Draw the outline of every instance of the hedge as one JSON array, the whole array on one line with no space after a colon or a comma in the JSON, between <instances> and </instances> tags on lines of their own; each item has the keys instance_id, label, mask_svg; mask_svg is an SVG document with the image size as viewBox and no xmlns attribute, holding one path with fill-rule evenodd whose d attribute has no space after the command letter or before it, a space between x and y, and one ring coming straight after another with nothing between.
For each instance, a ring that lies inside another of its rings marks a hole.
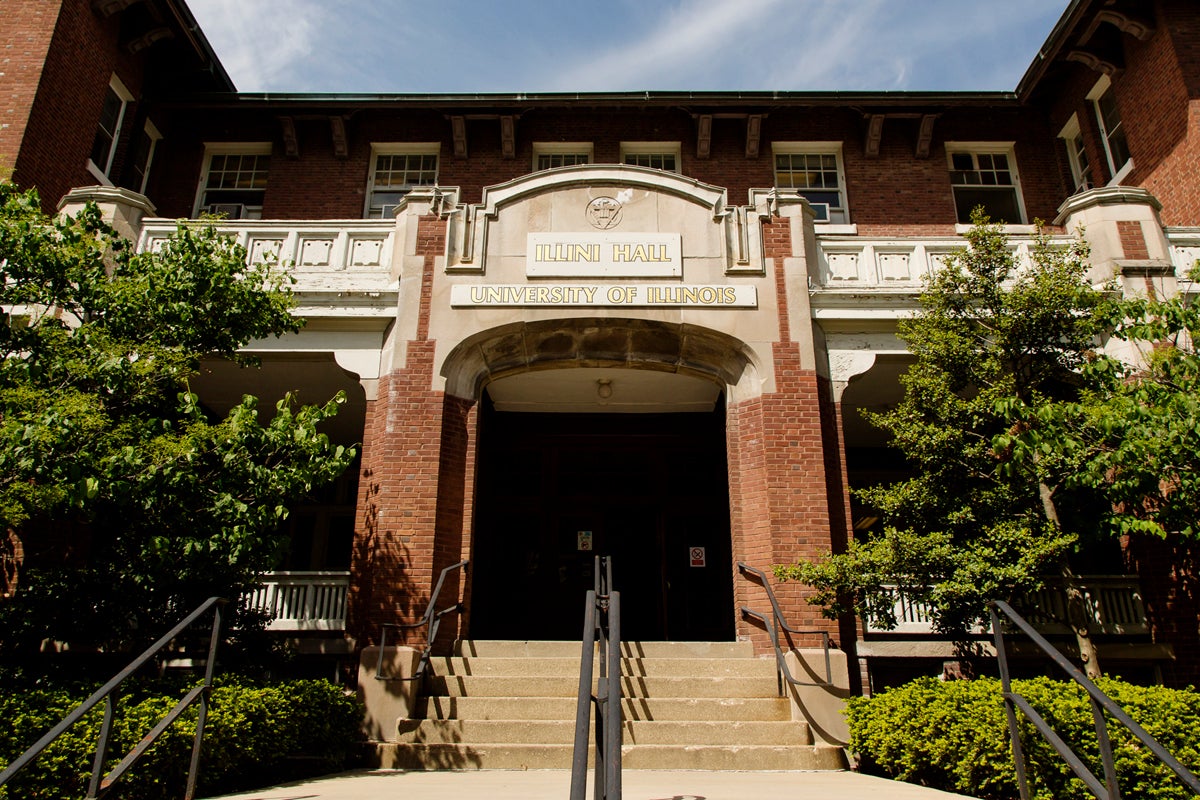
<instances>
[{"instance_id":1,"label":"hedge","mask_svg":"<svg viewBox=\"0 0 1200 800\"><path fill-rule=\"evenodd\" d=\"M944 682L931 678L923 678L868 698L854 698L847 704L852 748L859 756L862 770L947 791L959 792L985 800L1010 800L1018 795L1000 683L993 678ZM1200 774L1200 695L1196 691L1137 686L1114 679L1100 679L1097 685L1189 769ZM1013 682L1014 687L1103 781L1091 705L1082 689L1073 683L1042 678ZM1122 797L1127 800L1193 798L1193 794L1120 724L1110 719L1109 730ZM1018 712L1033 794L1039 800L1084 800L1093 796L1033 726Z\"/></svg>"},{"instance_id":2,"label":"hedge","mask_svg":"<svg viewBox=\"0 0 1200 800\"><path fill-rule=\"evenodd\" d=\"M301 680L258 685L227 678L213 688L203 743L198 795L212 795L254 788L281 781L344 769L361 739L362 710L357 699L327 681ZM85 796L103 710L103 703L59 738L0 790L2 800L78 800ZM184 792L198 709L193 705L120 780L110 797L144 800L177 800ZM8 764L89 695L83 690L37 689L0 695L0 768ZM181 698L183 691L165 692L144 688L133 690L117 704L108 770Z\"/></svg>"}]
</instances>

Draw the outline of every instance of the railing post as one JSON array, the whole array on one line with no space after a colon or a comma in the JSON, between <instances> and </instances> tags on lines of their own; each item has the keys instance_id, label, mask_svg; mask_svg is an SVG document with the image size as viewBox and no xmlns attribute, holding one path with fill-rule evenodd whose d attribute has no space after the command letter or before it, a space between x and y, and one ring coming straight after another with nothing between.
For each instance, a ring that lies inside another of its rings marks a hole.
<instances>
[{"instance_id":1,"label":"railing post","mask_svg":"<svg viewBox=\"0 0 1200 800\"><path fill-rule=\"evenodd\" d=\"M1000 619L994 607L989 606L989 616L991 621L1001 680L1003 697L1019 791L1021 800L1030 800L1030 795L1026 770L1026 763L1021 744L1015 708L1011 695L1011 682L1004 637Z\"/></svg>"},{"instance_id":2,"label":"railing post","mask_svg":"<svg viewBox=\"0 0 1200 800\"><path fill-rule=\"evenodd\" d=\"M588 590L586 597L581 652L579 689L576 713L576 724L572 765L572 776L570 794L570 800L585 800L588 750L588 721L590 716L592 668L595 632L595 617L596 595L595 590Z\"/></svg>"},{"instance_id":3,"label":"railing post","mask_svg":"<svg viewBox=\"0 0 1200 800\"><path fill-rule=\"evenodd\" d=\"M197 721L184 800L192 800L195 796L201 755L203 736L208 711L223 618L221 606L217 604L214 608L214 615L210 637L210 644L204 679L204 690L200 696Z\"/></svg>"},{"instance_id":4,"label":"railing post","mask_svg":"<svg viewBox=\"0 0 1200 800\"><path fill-rule=\"evenodd\" d=\"M1121 796L1110 739L1102 706L1095 698L1089 696L1092 709L1105 778L1105 784L1108 795L1107 800L1120 800Z\"/></svg>"},{"instance_id":5,"label":"railing post","mask_svg":"<svg viewBox=\"0 0 1200 800\"><path fill-rule=\"evenodd\" d=\"M97 747L94 756L93 766L86 797L90 800L96 798L101 787L101 780L103 773L103 766L107 756L112 725L115 715L115 700L116 690L105 696L105 709L102 724L97 739Z\"/></svg>"},{"instance_id":6,"label":"railing post","mask_svg":"<svg viewBox=\"0 0 1200 800\"><path fill-rule=\"evenodd\" d=\"M610 585L608 622L610 638L607 703L607 751L605 759L607 772L606 784L607 788L606 800L619 800L622 796L622 698L620 668L620 592L612 591Z\"/></svg>"}]
</instances>

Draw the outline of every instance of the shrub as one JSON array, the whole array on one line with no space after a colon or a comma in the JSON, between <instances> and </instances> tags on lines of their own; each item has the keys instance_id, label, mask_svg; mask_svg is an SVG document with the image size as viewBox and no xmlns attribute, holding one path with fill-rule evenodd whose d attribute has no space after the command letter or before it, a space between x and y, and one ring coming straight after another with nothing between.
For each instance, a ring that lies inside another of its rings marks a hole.
<instances>
[{"instance_id":1,"label":"shrub","mask_svg":"<svg viewBox=\"0 0 1200 800\"><path fill-rule=\"evenodd\" d=\"M1010 800L1018 795L1000 683L993 678L945 682L927 677L868 698L852 698L848 707L852 749L860 755L864 770L940 789L965 793L986 800ZM1191 771L1200 770L1200 749L1195 732L1200 730L1200 695L1194 691L1135 686L1116 679L1102 679L1097 685ZM1040 678L1014 682L1014 691L1024 696L1102 781L1103 777L1090 702L1077 685ZM1110 719L1109 729L1122 796L1128 800L1189 798L1194 795L1120 724ZM1093 796L1033 726L1017 712L1032 791L1038 800L1083 800Z\"/></svg>"},{"instance_id":2,"label":"shrub","mask_svg":"<svg viewBox=\"0 0 1200 800\"><path fill-rule=\"evenodd\" d=\"M199 783L202 794L215 794L253 788L282 780L343 769L361 738L362 711L357 700L329 682L309 680L256 684L227 678L212 690L203 746ZM0 791L3 800L77 800L85 795L103 711L103 703L65 733ZM113 796L143 800L174 800L183 794L198 711L195 705L159 738L143 758L117 783ZM18 756L87 696L86 691L36 690L0 695L0 755L0 768ZM118 703L106 773L178 702L183 693L136 687Z\"/></svg>"}]
</instances>

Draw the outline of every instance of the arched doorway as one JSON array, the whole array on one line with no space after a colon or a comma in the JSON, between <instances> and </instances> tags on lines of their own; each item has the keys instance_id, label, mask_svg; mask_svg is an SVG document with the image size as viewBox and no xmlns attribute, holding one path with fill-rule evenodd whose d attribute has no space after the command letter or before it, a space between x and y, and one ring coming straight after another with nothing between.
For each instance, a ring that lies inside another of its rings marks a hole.
<instances>
[{"instance_id":1,"label":"arched doorway","mask_svg":"<svg viewBox=\"0 0 1200 800\"><path fill-rule=\"evenodd\" d=\"M476 374L480 407L472 540L471 637L480 638L555 639L579 637L583 596L592 585L594 555L613 556L615 585L623 597L623 634L627 639L725 640L734 638L733 576L724 405L725 391L749 363L735 343L720 334L680 326L636 321L604 321L605 359L587 346L602 330L585 321L559 321L554 325L522 325L460 351L460 367L495 349L497 339L508 338L505 353L520 352L525 363L485 375ZM539 346L552 341L555 351L571 357L538 361Z\"/></svg>"}]
</instances>

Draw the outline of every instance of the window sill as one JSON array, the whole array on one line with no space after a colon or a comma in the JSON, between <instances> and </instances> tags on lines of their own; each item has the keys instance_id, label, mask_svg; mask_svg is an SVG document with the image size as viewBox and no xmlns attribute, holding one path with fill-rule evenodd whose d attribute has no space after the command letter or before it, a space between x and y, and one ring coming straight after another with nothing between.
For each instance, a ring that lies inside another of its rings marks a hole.
<instances>
[{"instance_id":1,"label":"window sill","mask_svg":"<svg viewBox=\"0 0 1200 800\"><path fill-rule=\"evenodd\" d=\"M1121 185L1123 180L1134 170L1134 163L1131 157L1125 163L1117 172L1108 183L1107 186L1117 186Z\"/></svg>"},{"instance_id":2,"label":"window sill","mask_svg":"<svg viewBox=\"0 0 1200 800\"><path fill-rule=\"evenodd\" d=\"M857 235L857 225L852 223L832 223L814 222L814 232L819 235Z\"/></svg>"},{"instance_id":3,"label":"window sill","mask_svg":"<svg viewBox=\"0 0 1200 800\"><path fill-rule=\"evenodd\" d=\"M107 175L89 158L86 162L86 169L102 186L112 187L114 185Z\"/></svg>"},{"instance_id":4,"label":"window sill","mask_svg":"<svg viewBox=\"0 0 1200 800\"><path fill-rule=\"evenodd\" d=\"M1000 227L1002 232L1009 235L1034 235L1037 231L1037 226L1029 224L1002 224ZM959 235L965 234L971 230L973 226L969 224L956 223L955 228L955 233Z\"/></svg>"}]
</instances>

